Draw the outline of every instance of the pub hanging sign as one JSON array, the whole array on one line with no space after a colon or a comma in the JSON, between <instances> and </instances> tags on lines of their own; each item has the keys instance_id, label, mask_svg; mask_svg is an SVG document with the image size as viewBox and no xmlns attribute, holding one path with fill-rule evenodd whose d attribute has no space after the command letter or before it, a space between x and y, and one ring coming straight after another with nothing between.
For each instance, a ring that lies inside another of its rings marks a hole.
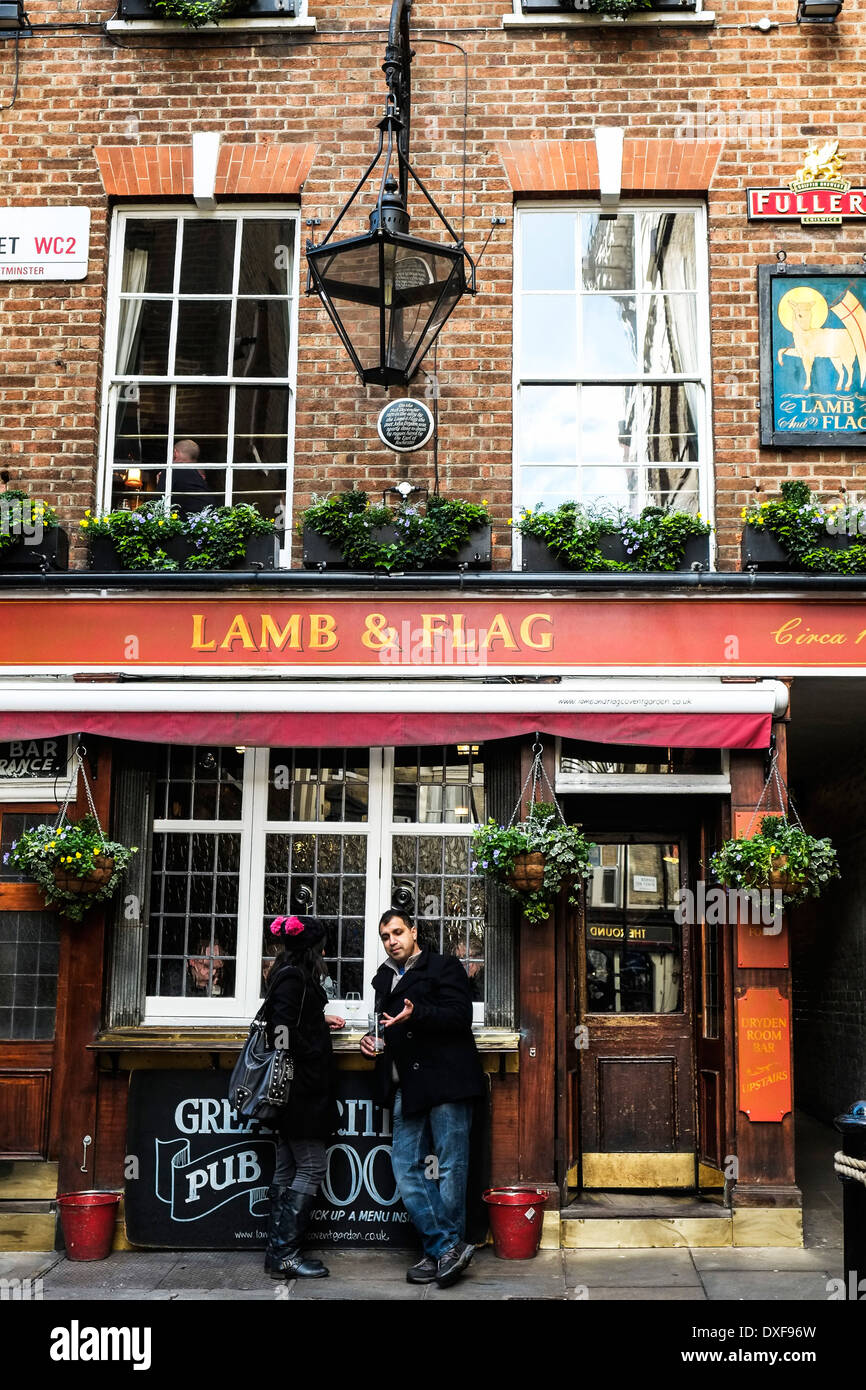
<instances>
[{"instance_id":1,"label":"pub hanging sign","mask_svg":"<svg viewBox=\"0 0 866 1390\"><path fill-rule=\"evenodd\" d=\"M843 220L866 220L866 187L854 187L842 172L842 162L846 156L839 152L838 141L828 141L824 145L808 149L802 166L786 187L747 189L747 212L750 221L800 221L801 225L840 225Z\"/></svg>"},{"instance_id":2,"label":"pub hanging sign","mask_svg":"<svg viewBox=\"0 0 866 1390\"><path fill-rule=\"evenodd\" d=\"M813 267L783 263L759 268L760 351L761 355L761 444L776 447L866 447L866 267L827 266Z\"/></svg>"}]
</instances>

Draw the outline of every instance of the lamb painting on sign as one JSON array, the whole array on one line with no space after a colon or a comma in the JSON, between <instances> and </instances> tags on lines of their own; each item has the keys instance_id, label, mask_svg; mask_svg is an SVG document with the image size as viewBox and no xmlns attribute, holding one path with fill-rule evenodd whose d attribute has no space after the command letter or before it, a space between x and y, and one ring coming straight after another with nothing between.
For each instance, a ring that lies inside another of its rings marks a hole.
<instances>
[{"instance_id":1,"label":"lamb painting on sign","mask_svg":"<svg viewBox=\"0 0 866 1390\"><path fill-rule=\"evenodd\" d=\"M865 447L866 435L866 268L808 267L783 264L759 267L761 370L761 444L779 447Z\"/></svg>"}]
</instances>

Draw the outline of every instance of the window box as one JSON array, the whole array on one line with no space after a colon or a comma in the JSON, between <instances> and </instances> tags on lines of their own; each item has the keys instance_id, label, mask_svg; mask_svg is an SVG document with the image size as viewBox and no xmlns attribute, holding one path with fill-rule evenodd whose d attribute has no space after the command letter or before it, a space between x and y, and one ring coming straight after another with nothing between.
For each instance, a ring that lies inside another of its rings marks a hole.
<instances>
[{"instance_id":1,"label":"window box","mask_svg":"<svg viewBox=\"0 0 866 1390\"><path fill-rule=\"evenodd\" d=\"M55 527L45 531L40 541L36 545L23 536L12 545L0 552L0 569L5 570L67 570L69 543L67 533L61 528Z\"/></svg>"},{"instance_id":2,"label":"window box","mask_svg":"<svg viewBox=\"0 0 866 1390\"><path fill-rule=\"evenodd\" d=\"M532 572L580 573L574 569L562 558L549 549L546 543L535 536L524 535L522 539L522 570ZM709 536L692 536L687 539L682 560L677 571L689 571L697 562L705 569L709 569ZM626 564L629 559L622 536L618 533L599 536L598 547L604 559Z\"/></svg>"},{"instance_id":3,"label":"window box","mask_svg":"<svg viewBox=\"0 0 866 1390\"><path fill-rule=\"evenodd\" d=\"M598 7L589 0L521 0L519 12L525 15L547 13L555 15L586 14L613 15L614 12L603 6ZM636 5L626 14L618 17L628 18L635 14L646 14L655 11L668 12L672 11L695 12L698 8L698 0L654 0L649 6Z\"/></svg>"},{"instance_id":4,"label":"window box","mask_svg":"<svg viewBox=\"0 0 866 1390\"><path fill-rule=\"evenodd\" d=\"M240 0L236 8L224 16L225 20L249 19L254 20L282 20L295 19L299 17L302 0ZM122 20L132 20L163 21L167 24L178 24L176 17L166 15L155 8L150 0L119 0L118 14Z\"/></svg>"},{"instance_id":5,"label":"window box","mask_svg":"<svg viewBox=\"0 0 866 1390\"><path fill-rule=\"evenodd\" d=\"M436 561L424 567L427 572L450 571L466 566L472 569L489 569L491 565L491 529L489 524L476 529L465 544L455 554L438 557ZM303 529L303 566L308 569L338 569L361 568L351 566L346 562L340 548L306 525ZM374 528L370 533L371 543L385 546L393 544L398 540L396 528L390 525Z\"/></svg>"},{"instance_id":6,"label":"window box","mask_svg":"<svg viewBox=\"0 0 866 1390\"><path fill-rule=\"evenodd\" d=\"M759 570L782 570L789 569L791 565L791 557L771 532L748 525L743 530L741 542L741 569L745 570L752 566Z\"/></svg>"},{"instance_id":7,"label":"window box","mask_svg":"<svg viewBox=\"0 0 866 1390\"><path fill-rule=\"evenodd\" d=\"M255 535L249 538L244 556L230 568L235 571L244 571L262 569L272 570L279 567L279 541L276 535ZM126 568L120 560L114 542L108 537L100 536L94 540L91 547L89 565L90 569L102 573L124 572ZM167 556L177 563L178 569L192 577L205 571L184 570L184 563L193 552L192 544L187 537L168 537L163 547ZM162 573L178 571L128 571L138 573Z\"/></svg>"},{"instance_id":8,"label":"window box","mask_svg":"<svg viewBox=\"0 0 866 1390\"><path fill-rule=\"evenodd\" d=\"M565 573L570 572L569 565L549 548L545 542L534 536L525 535L522 539L522 570L530 572L552 572Z\"/></svg>"}]
</instances>

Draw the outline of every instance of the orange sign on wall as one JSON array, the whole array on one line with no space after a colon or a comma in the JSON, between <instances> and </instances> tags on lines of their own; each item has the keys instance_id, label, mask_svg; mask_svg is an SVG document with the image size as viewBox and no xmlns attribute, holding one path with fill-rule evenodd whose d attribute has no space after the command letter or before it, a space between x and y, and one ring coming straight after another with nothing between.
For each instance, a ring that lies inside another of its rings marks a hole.
<instances>
[{"instance_id":1,"label":"orange sign on wall","mask_svg":"<svg viewBox=\"0 0 866 1390\"><path fill-rule=\"evenodd\" d=\"M750 988L737 1001L737 1039L739 1108L754 1122L779 1122L792 1108L790 1033L790 1004L776 988Z\"/></svg>"},{"instance_id":2,"label":"orange sign on wall","mask_svg":"<svg viewBox=\"0 0 866 1390\"><path fill-rule=\"evenodd\" d=\"M380 592L361 599L320 594L310 599L270 588L265 593L173 598L115 596L19 598L0 601L3 669L22 668L127 670L145 667L321 669L378 670L385 676L405 668L612 669L631 671L638 667L734 672L744 668L780 675L817 668L866 669L866 604L860 601L738 600L691 593L677 598L641 599L433 596L413 599Z\"/></svg>"}]
</instances>

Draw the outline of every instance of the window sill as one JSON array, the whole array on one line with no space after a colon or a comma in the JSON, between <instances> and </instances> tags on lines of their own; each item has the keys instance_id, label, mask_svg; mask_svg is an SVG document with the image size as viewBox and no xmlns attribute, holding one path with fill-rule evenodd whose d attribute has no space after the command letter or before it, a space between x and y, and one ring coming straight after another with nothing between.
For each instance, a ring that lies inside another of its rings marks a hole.
<instances>
[{"instance_id":1,"label":"window sill","mask_svg":"<svg viewBox=\"0 0 866 1390\"><path fill-rule=\"evenodd\" d=\"M629 28L636 27L714 27L716 20L715 12L676 11L671 13L653 12L635 14L625 18L603 14L584 13L559 15L554 12L523 15L506 14L502 19L503 29L541 28L550 29L613 27Z\"/></svg>"},{"instance_id":2,"label":"window sill","mask_svg":"<svg viewBox=\"0 0 866 1390\"><path fill-rule=\"evenodd\" d=\"M143 1025L138 1027L111 1029L100 1032L94 1042L88 1044L88 1050L114 1055L151 1052L232 1053L239 1051L247 1035L247 1029L203 1027L163 1027L152 1025ZM518 1052L520 1035L513 1030L473 1025L473 1033L479 1052ZM366 1029L355 1025L333 1035L334 1052L338 1054L355 1053Z\"/></svg>"},{"instance_id":3,"label":"window sill","mask_svg":"<svg viewBox=\"0 0 866 1390\"><path fill-rule=\"evenodd\" d=\"M300 18L240 18L223 20L218 24L208 24L196 29L182 23L163 20L137 19L133 20L113 19L106 22L105 28L108 33L169 33L195 35L199 33L231 33L276 30L283 34L287 30L300 33L312 33L317 31L317 20L308 16Z\"/></svg>"}]
</instances>

